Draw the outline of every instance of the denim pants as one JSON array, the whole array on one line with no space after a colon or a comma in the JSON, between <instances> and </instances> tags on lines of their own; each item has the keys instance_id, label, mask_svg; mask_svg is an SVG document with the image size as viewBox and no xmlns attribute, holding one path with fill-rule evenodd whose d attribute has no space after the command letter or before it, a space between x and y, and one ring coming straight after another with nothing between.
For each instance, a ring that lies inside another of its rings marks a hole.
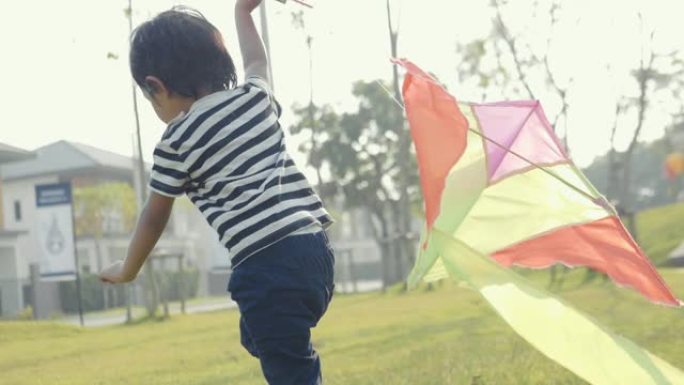
<instances>
[{"instance_id":1,"label":"denim pants","mask_svg":"<svg viewBox=\"0 0 684 385\"><path fill-rule=\"evenodd\" d=\"M334 256L324 231L319 233L289 236L248 258L233 271L228 286L232 299L237 303L241 314L240 322L241 342L248 352L259 359L264 376L270 385L322 385L321 366L319 356L312 346L310 329L315 327L327 309L334 291Z\"/></svg>"}]
</instances>

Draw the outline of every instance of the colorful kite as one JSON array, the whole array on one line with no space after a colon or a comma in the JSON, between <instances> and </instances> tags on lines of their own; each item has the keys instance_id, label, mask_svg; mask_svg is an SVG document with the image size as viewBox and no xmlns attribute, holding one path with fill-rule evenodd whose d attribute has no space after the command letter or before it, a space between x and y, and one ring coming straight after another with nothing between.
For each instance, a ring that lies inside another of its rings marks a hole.
<instances>
[{"instance_id":1,"label":"colorful kite","mask_svg":"<svg viewBox=\"0 0 684 385\"><path fill-rule=\"evenodd\" d=\"M397 60L407 71L403 91L406 110L416 148L426 209L426 230L422 237L420 254L409 279L410 286L448 276L465 281L475 288L516 331L544 354L593 384L684 384L684 373L627 340L608 331L548 292L538 289L506 267L513 265L540 269L556 264L588 267L605 273L620 285L632 287L653 302L675 306L681 304L625 229L614 210L571 161L555 135L538 102L528 101L481 104L458 103L429 75L407 60Z\"/></svg>"}]
</instances>

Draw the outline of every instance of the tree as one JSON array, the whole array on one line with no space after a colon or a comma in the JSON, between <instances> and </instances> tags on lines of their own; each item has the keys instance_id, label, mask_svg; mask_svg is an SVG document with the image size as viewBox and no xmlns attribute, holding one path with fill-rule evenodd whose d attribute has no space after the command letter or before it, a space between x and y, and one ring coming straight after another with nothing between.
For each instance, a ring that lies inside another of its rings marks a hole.
<instances>
[{"instance_id":1,"label":"tree","mask_svg":"<svg viewBox=\"0 0 684 385\"><path fill-rule=\"evenodd\" d=\"M625 107L624 102L621 100L616 102L615 111L615 116L613 126L611 127L610 142L610 148L607 155L608 166L607 185L605 189L603 190L608 198L612 199L617 196L617 189L620 181L618 169L620 166L619 154L616 148L616 136L619 124L619 119Z\"/></svg>"},{"instance_id":2,"label":"tree","mask_svg":"<svg viewBox=\"0 0 684 385\"><path fill-rule=\"evenodd\" d=\"M676 51L664 54L654 53L653 44L655 29L649 33L648 41L641 46L640 67L632 71L631 75L635 82L638 90L637 97L626 98L625 107L627 111L632 110L636 112L636 117L633 123L634 127L628 147L622 157L622 173L618 199L623 210L629 213L633 213L635 208L633 182L632 159L646 121L652 101L666 94L668 98L676 100L684 83L684 61L679 57L680 52ZM630 219L628 223L633 234L636 234L634 225ZM643 30L643 17L639 15L641 23Z\"/></svg>"},{"instance_id":3,"label":"tree","mask_svg":"<svg viewBox=\"0 0 684 385\"><path fill-rule=\"evenodd\" d=\"M130 184L119 182L111 182L89 186L79 187L74 188L76 234L79 236L87 235L100 238L106 233L116 232L127 233L131 231L134 225L137 207L135 201L135 194Z\"/></svg>"},{"instance_id":4,"label":"tree","mask_svg":"<svg viewBox=\"0 0 684 385\"><path fill-rule=\"evenodd\" d=\"M563 136L566 146L568 137L567 120L569 109L568 96L574 81L572 75L564 80L552 66L552 53L554 31L561 19L563 9L559 0L536 1L533 11L535 15L549 15L544 21L548 28L542 48L533 49L529 36L521 32L513 31L506 20L505 8L509 3L503 0L491 0L490 5L493 12L492 27L488 36L456 47L462 59L457 68L460 82L473 85L482 90L480 100L485 101L494 92L496 97L537 99L541 91L551 91L551 95L555 95L559 106L551 117L551 123L556 133L560 135L559 123L564 122Z\"/></svg>"},{"instance_id":5,"label":"tree","mask_svg":"<svg viewBox=\"0 0 684 385\"><path fill-rule=\"evenodd\" d=\"M308 164L316 170L319 191L324 197L334 193L342 194L347 208L365 208L372 215L374 236L382 253L383 287L404 280L414 260L415 239L411 233L413 207L420 199L416 164L411 151L411 139L403 115L401 103L400 79L398 69L394 66L391 86L381 82L357 82L353 88L353 94L360 100L357 112L339 115L329 106L317 106L314 101L312 82L308 106L295 106L293 110L298 119L290 129L293 134L307 132L311 138L300 145L300 150L308 154ZM307 33L303 13L293 13L293 24L304 31L309 55L309 68L313 72L312 53L313 37ZM397 57L399 33L392 20L392 8L389 0L387 0L388 25L392 55ZM324 184L321 170L325 167L330 170L331 180Z\"/></svg>"},{"instance_id":6,"label":"tree","mask_svg":"<svg viewBox=\"0 0 684 385\"><path fill-rule=\"evenodd\" d=\"M373 235L381 251L383 264L383 282L385 286L402 280L409 267L405 260L398 258L402 245L396 242L399 229L402 180L406 177L413 185L405 191L413 201L419 199L417 168L413 159L405 160L413 167L408 175L401 175L400 160L399 132L403 126L402 110L395 105L395 101L386 94L387 85L376 82L357 82L353 88L353 94L359 101L356 111L339 115L329 106L313 106L313 114L307 109L294 110L299 120L291 129L294 134L311 126L311 116L324 129L316 135L321 151L309 154L309 162L318 161L330 170L331 181L336 187L335 191L344 197L344 203L347 208L358 208L366 210L372 218Z\"/></svg>"},{"instance_id":7,"label":"tree","mask_svg":"<svg viewBox=\"0 0 684 385\"><path fill-rule=\"evenodd\" d=\"M552 38L554 29L560 20L562 9L559 0L541 1L535 2L534 15L549 15L547 22L549 32L542 50L538 52L534 50L524 34L513 32L506 21L505 8L509 3L504 0L491 0L490 5L494 14L490 36L456 47L462 59L457 68L461 83L471 83L475 81L475 86L481 89L481 100L485 101L493 91L498 97L535 99L539 93L534 90L551 90L556 96L560 106L554 114L551 123L555 132L559 134L559 124L562 120L564 124L563 139L567 149L568 132L567 119L569 108L568 97L573 81L572 76L562 82L552 67L549 56L553 42ZM564 274L558 279L557 272L558 268L554 265L550 270L550 286L561 284Z\"/></svg>"},{"instance_id":8,"label":"tree","mask_svg":"<svg viewBox=\"0 0 684 385\"><path fill-rule=\"evenodd\" d=\"M671 152L667 136L649 143L640 142L635 146L633 157L640 160L633 163L632 169L633 179L633 188L636 192L633 198L633 209L637 211L673 203L673 197L670 193L670 183L665 177L662 171L665 158ZM595 159L591 165L584 169L585 174L594 185L601 191L608 191L611 181L611 151ZM620 193L616 191L612 195L608 195L608 199L613 199ZM624 153L616 153L613 155L624 155Z\"/></svg>"},{"instance_id":9,"label":"tree","mask_svg":"<svg viewBox=\"0 0 684 385\"><path fill-rule=\"evenodd\" d=\"M101 247L101 240L106 233L128 233L132 230L136 215L135 194L131 186L125 183L106 183L84 187L79 187L74 190L75 220L76 236L92 236L95 244L97 271L103 269L106 262L102 260ZM108 307L107 290L103 291L105 308Z\"/></svg>"},{"instance_id":10,"label":"tree","mask_svg":"<svg viewBox=\"0 0 684 385\"><path fill-rule=\"evenodd\" d=\"M306 119L300 121L295 129L299 132L306 130L310 132L310 137L309 142L299 148L310 154L309 163L315 170L317 178L317 188L320 189L323 182L321 169L322 165L318 142L318 138L320 134L320 127L324 127L319 120L315 118L316 110L316 106L314 103L313 62L313 37L309 32L306 25L303 11L292 12L292 22L295 28L302 30L304 35L307 48L309 65L309 102L307 106L303 107L294 107L295 114L300 115L306 115Z\"/></svg>"}]
</instances>

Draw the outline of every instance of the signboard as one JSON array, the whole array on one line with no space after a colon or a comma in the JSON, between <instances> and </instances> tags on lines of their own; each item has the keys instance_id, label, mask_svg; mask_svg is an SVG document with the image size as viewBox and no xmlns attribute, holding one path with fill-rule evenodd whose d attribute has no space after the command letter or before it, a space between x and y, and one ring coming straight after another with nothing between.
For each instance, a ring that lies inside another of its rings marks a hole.
<instances>
[{"instance_id":1,"label":"signboard","mask_svg":"<svg viewBox=\"0 0 684 385\"><path fill-rule=\"evenodd\" d=\"M38 248L40 255L40 275L42 280L61 281L76 279L76 270L74 240L74 231L72 209L72 195L70 183L59 183L61 184L35 185L37 214L36 219Z\"/></svg>"}]
</instances>

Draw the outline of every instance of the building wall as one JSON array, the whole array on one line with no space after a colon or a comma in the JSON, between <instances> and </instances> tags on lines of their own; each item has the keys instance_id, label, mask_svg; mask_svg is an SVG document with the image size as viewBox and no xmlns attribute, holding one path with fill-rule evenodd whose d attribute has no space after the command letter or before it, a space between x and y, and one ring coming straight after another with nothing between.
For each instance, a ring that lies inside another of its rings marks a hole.
<instances>
[{"instance_id":1,"label":"building wall","mask_svg":"<svg viewBox=\"0 0 684 385\"><path fill-rule=\"evenodd\" d=\"M19 277L19 265L18 260L23 251L29 244L29 238L27 234L16 235L0 237L0 316L9 317L17 315L25 306L26 299L23 296L23 287L28 281Z\"/></svg>"},{"instance_id":2,"label":"building wall","mask_svg":"<svg viewBox=\"0 0 684 385\"><path fill-rule=\"evenodd\" d=\"M4 228L4 213L3 194L3 190L2 185L3 185L1 177L0 178L0 230L1 232Z\"/></svg>"},{"instance_id":3,"label":"building wall","mask_svg":"<svg viewBox=\"0 0 684 385\"><path fill-rule=\"evenodd\" d=\"M17 314L20 310L21 296L21 286L16 277L16 254L14 245L7 242L0 241L0 315L5 316L9 316Z\"/></svg>"},{"instance_id":4,"label":"building wall","mask_svg":"<svg viewBox=\"0 0 684 385\"><path fill-rule=\"evenodd\" d=\"M37 213L35 190L35 185L55 183L60 182L59 176L53 176L41 177L4 181L2 203L4 216L5 230L12 231L27 231L22 240L14 240L14 256L15 268L6 275L5 282L13 282L13 291L3 290L2 296L12 295L11 309L2 309L5 314L13 315L31 303L31 298L23 298L23 286L30 283L30 265L40 261L37 245L37 231L35 220ZM35 310L37 315L41 317L48 317L53 313L61 311L61 305L58 294L57 283L51 282L40 282L38 289L38 304ZM19 202L21 210L21 218L17 219L15 215L15 202ZM86 263L94 268L100 267L89 257L80 264ZM77 250L82 248L81 242L77 242ZM85 245L86 250L91 245ZM5 300L2 305L5 307Z\"/></svg>"},{"instance_id":5,"label":"building wall","mask_svg":"<svg viewBox=\"0 0 684 385\"><path fill-rule=\"evenodd\" d=\"M184 253L186 264L200 269L199 295L224 294L226 283L221 284L222 288L220 293L210 289L210 271L220 270L221 279L225 280L227 268L230 264L227 250L219 242L215 232L189 200L182 198L176 202L168 227L157 246L157 250L164 250L180 251ZM24 247L17 255L15 275L13 280L29 283L29 265L39 261L37 248L32 241L37 238L33 219L36 215L35 194L35 184L58 183L61 178L55 176L6 181L3 187L1 202L5 230L22 230L27 231L28 246ZM125 258L130 239L128 234L108 235L96 243L92 237L79 237L76 244L80 270L95 273L111 262ZM75 178L73 184L81 186L87 186L111 181L86 175ZM22 216L21 221L14 218L14 201L20 201ZM21 299L19 308L25 303L30 299ZM112 182L120 182L114 178Z\"/></svg>"},{"instance_id":6,"label":"building wall","mask_svg":"<svg viewBox=\"0 0 684 385\"><path fill-rule=\"evenodd\" d=\"M201 271L200 278L198 296L217 295L224 295L226 291L227 281L225 282L230 265L228 250L220 243L215 230L210 226L197 208L185 197L177 200L173 210L171 233L169 235L185 239L186 245L186 259Z\"/></svg>"},{"instance_id":7,"label":"building wall","mask_svg":"<svg viewBox=\"0 0 684 385\"><path fill-rule=\"evenodd\" d=\"M39 262L39 258L35 240L37 237L34 219L36 215L36 208L35 185L40 184L57 183L59 178L55 177L45 177L33 178L4 182L2 200L5 230L12 231L27 231L23 243L18 249L17 260L17 278L25 280L29 278L29 264ZM15 215L15 202L19 202L21 213L21 217L18 221Z\"/></svg>"},{"instance_id":8,"label":"building wall","mask_svg":"<svg viewBox=\"0 0 684 385\"><path fill-rule=\"evenodd\" d=\"M36 208L35 185L39 184L58 183L58 176L49 176L47 177L30 178L18 180L4 181L2 199L5 229L17 231L33 231L32 226L33 224L32 219L36 214ZM21 207L21 220L15 219L15 202L19 202Z\"/></svg>"}]
</instances>

